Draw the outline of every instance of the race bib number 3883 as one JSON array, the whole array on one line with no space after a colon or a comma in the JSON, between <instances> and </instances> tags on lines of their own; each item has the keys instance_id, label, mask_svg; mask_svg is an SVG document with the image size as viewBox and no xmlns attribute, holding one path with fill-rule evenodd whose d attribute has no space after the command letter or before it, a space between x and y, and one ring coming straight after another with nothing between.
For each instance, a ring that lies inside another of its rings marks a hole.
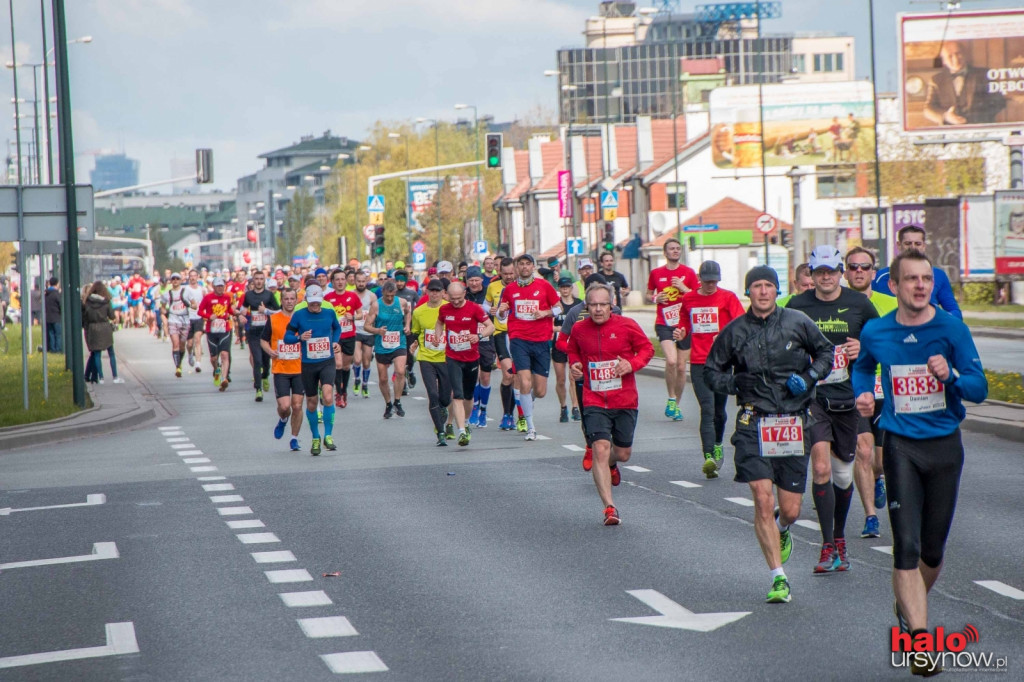
<instances>
[{"instance_id":1,"label":"race bib number 3883","mask_svg":"<svg viewBox=\"0 0 1024 682\"><path fill-rule=\"evenodd\" d=\"M927 365L894 365L890 367L895 414L914 414L941 411L946 408L945 388L939 380L928 371Z\"/></svg>"},{"instance_id":2,"label":"race bib number 3883","mask_svg":"<svg viewBox=\"0 0 1024 682\"><path fill-rule=\"evenodd\" d=\"M764 416L759 421L759 441L760 453L762 457L783 457L800 456L805 455L803 427L803 419L797 415L786 415L784 416Z\"/></svg>"}]
</instances>

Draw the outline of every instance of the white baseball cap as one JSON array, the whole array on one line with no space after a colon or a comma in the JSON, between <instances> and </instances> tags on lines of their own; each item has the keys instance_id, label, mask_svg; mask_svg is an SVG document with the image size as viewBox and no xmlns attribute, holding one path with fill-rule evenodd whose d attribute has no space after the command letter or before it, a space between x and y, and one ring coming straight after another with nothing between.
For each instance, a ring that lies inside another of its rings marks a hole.
<instances>
[{"instance_id":1,"label":"white baseball cap","mask_svg":"<svg viewBox=\"0 0 1024 682\"><path fill-rule=\"evenodd\" d=\"M223 278L218 276L213 279L213 285L214 287L219 286L224 286L225 282Z\"/></svg>"},{"instance_id":2,"label":"white baseball cap","mask_svg":"<svg viewBox=\"0 0 1024 682\"><path fill-rule=\"evenodd\" d=\"M812 272L820 268L826 268L830 270L843 270L843 259L841 253L834 246L826 245L818 245L812 252L809 259L809 265Z\"/></svg>"},{"instance_id":3,"label":"white baseball cap","mask_svg":"<svg viewBox=\"0 0 1024 682\"><path fill-rule=\"evenodd\" d=\"M319 285L311 285L306 288L305 299L307 304L316 303L322 303L324 299L323 291Z\"/></svg>"},{"instance_id":4,"label":"white baseball cap","mask_svg":"<svg viewBox=\"0 0 1024 682\"><path fill-rule=\"evenodd\" d=\"M437 273L452 273L454 270L453 264L448 261L442 261L438 263L437 268Z\"/></svg>"}]
</instances>

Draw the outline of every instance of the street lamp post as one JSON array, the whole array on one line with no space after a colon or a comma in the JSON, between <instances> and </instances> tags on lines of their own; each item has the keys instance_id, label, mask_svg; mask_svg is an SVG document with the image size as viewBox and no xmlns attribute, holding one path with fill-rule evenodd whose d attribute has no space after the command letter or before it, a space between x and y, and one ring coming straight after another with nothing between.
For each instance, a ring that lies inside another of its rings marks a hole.
<instances>
[{"instance_id":1,"label":"street lamp post","mask_svg":"<svg viewBox=\"0 0 1024 682\"><path fill-rule=\"evenodd\" d=\"M476 172L477 215L477 240L483 240L481 192L482 194L480 171L480 166L476 165ZM480 154L480 143L478 112L476 105L460 104L456 104L454 108L458 110L472 107L474 114L475 145L474 154Z\"/></svg>"},{"instance_id":2,"label":"street lamp post","mask_svg":"<svg viewBox=\"0 0 1024 682\"><path fill-rule=\"evenodd\" d=\"M443 231L442 202L443 188L441 184L440 170L436 170L436 175L437 189L435 197L435 202L437 207L438 221L438 260L443 259L443 241L442 237ZM432 119L420 117L416 119L416 123L430 122L434 125L435 141L435 167L439 167L439 125L437 119Z\"/></svg>"},{"instance_id":3,"label":"street lamp post","mask_svg":"<svg viewBox=\"0 0 1024 682\"><path fill-rule=\"evenodd\" d=\"M388 132L388 139L395 139L404 138L405 142L405 161L406 169L412 168L409 153L409 135L392 132ZM411 202L405 201L405 208L407 219L407 242L411 253L412 246L412 207ZM406 182L406 189L408 194L408 182Z\"/></svg>"}]
</instances>

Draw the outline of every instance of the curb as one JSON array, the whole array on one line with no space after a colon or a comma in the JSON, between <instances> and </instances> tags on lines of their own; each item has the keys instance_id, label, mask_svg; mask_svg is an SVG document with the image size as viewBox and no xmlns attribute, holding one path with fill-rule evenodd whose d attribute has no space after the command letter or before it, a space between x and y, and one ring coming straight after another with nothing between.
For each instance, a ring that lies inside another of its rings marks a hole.
<instances>
[{"instance_id":1,"label":"curb","mask_svg":"<svg viewBox=\"0 0 1024 682\"><path fill-rule=\"evenodd\" d=\"M989 338L1010 339L1024 339L1024 329L1003 328L993 327L978 327L970 329L972 336Z\"/></svg>"},{"instance_id":2,"label":"curb","mask_svg":"<svg viewBox=\"0 0 1024 682\"><path fill-rule=\"evenodd\" d=\"M41 422L31 425L38 428L26 429L27 432L16 433L5 436L0 433L0 453L32 445L52 443L99 435L136 426L152 419L157 415L152 407L137 407L130 410L114 414L104 419L86 420L82 423L68 424L60 428L52 428L53 423L67 422L69 417L60 418L51 422ZM73 416L91 413L102 408L94 407Z\"/></svg>"}]
</instances>

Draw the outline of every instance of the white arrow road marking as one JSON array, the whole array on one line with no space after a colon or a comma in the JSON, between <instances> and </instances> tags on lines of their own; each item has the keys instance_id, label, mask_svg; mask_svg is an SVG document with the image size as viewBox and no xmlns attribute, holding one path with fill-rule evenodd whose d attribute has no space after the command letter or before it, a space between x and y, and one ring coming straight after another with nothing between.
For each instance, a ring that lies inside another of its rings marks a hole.
<instances>
[{"instance_id":1,"label":"white arrow road marking","mask_svg":"<svg viewBox=\"0 0 1024 682\"><path fill-rule=\"evenodd\" d=\"M107 623L105 627L107 644L102 646L74 649L0 658L0 668L11 668L38 664L98 657L138 653L139 649L132 621L120 623Z\"/></svg>"},{"instance_id":2,"label":"white arrow road marking","mask_svg":"<svg viewBox=\"0 0 1024 682\"><path fill-rule=\"evenodd\" d=\"M0 570L27 567L32 567L109 559L120 558L115 542L100 542L93 544L93 548L90 554L75 556L15 562L0 564Z\"/></svg>"},{"instance_id":3,"label":"white arrow road marking","mask_svg":"<svg viewBox=\"0 0 1024 682\"><path fill-rule=\"evenodd\" d=\"M106 500L105 494L88 494L86 502L82 503L76 503L25 508L16 509L10 508L0 509L0 516L16 512L44 510L92 506L105 504Z\"/></svg>"},{"instance_id":4,"label":"white arrow road marking","mask_svg":"<svg viewBox=\"0 0 1024 682\"><path fill-rule=\"evenodd\" d=\"M892 555L893 551L893 546L872 546L871 549L886 554Z\"/></svg>"},{"instance_id":5,"label":"white arrow road marking","mask_svg":"<svg viewBox=\"0 0 1024 682\"><path fill-rule=\"evenodd\" d=\"M1024 591L1015 588L999 581L986 580L980 581L973 581L978 585L1004 596L1017 600L1024 600Z\"/></svg>"},{"instance_id":6,"label":"white arrow road marking","mask_svg":"<svg viewBox=\"0 0 1024 682\"><path fill-rule=\"evenodd\" d=\"M731 612L696 614L657 591L646 589L644 590L628 590L627 593L651 607L663 615L653 616L608 619L615 621L704 632L709 632L741 619L752 612Z\"/></svg>"}]
</instances>

